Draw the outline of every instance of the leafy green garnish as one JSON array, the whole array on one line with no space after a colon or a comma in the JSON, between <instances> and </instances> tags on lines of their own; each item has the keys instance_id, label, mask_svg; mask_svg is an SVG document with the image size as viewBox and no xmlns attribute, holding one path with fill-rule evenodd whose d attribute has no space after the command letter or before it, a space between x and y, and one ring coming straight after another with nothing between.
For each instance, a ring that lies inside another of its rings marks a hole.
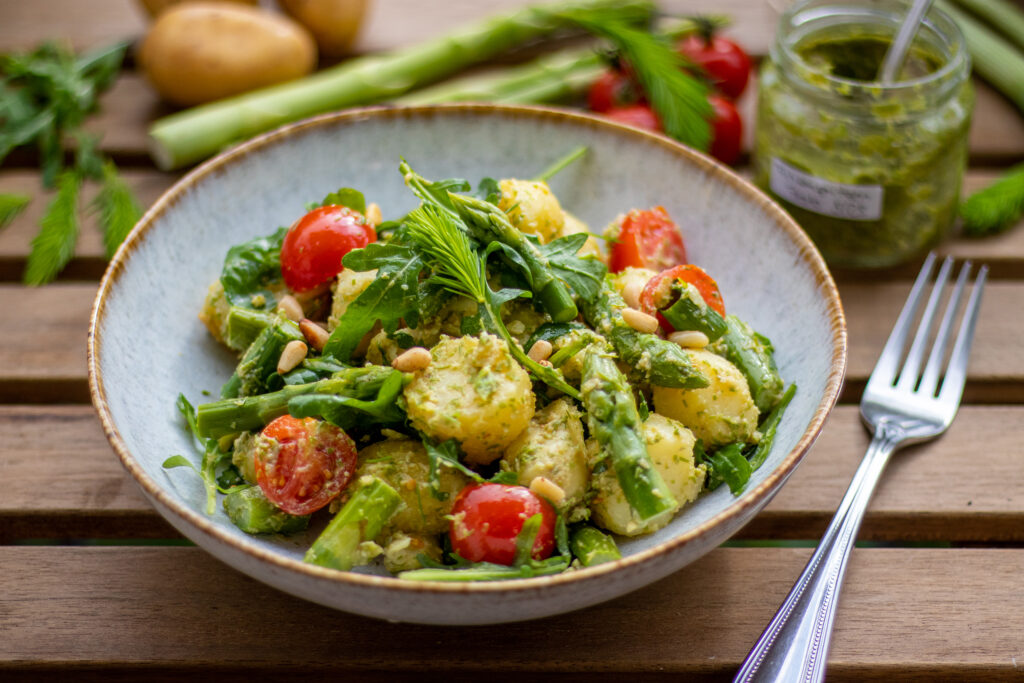
<instances>
[{"instance_id":1,"label":"leafy green garnish","mask_svg":"<svg viewBox=\"0 0 1024 683\"><path fill-rule=\"evenodd\" d=\"M587 153L588 147L584 145L576 148L564 157L558 160L533 179L539 181L546 182L558 173L579 159Z\"/></svg>"},{"instance_id":2,"label":"leafy green garnish","mask_svg":"<svg viewBox=\"0 0 1024 683\"><path fill-rule=\"evenodd\" d=\"M336 191L328 194L321 202L307 205L307 211L319 207L331 205L338 205L347 207L362 214L366 213L366 202L363 193L353 188L341 188Z\"/></svg>"},{"instance_id":3,"label":"leafy green garnish","mask_svg":"<svg viewBox=\"0 0 1024 683\"><path fill-rule=\"evenodd\" d=\"M734 495L739 494L749 480L752 470L750 462L743 453L743 444L733 443L725 446L712 453L705 455L705 462L710 465L708 475L708 489L714 489L723 482L727 484Z\"/></svg>"},{"instance_id":4,"label":"leafy green garnish","mask_svg":"<svg viewBox=\"0 0 1024 683\"><path fill-rule=\"evenodd\" d=\"M397 404L404 382L402 373L394 369L386 378L380 386L377 396L371 400L364 400L348 396L333 394L315 394L296 396L288 401L288 411L292 416L300 418L311 417L320 418L344 430L349 430L358 425L402 422L405 418L405 413Z\"/></svg>"},{"instance_id":5,"label":"leafy green garnish","mask_svg":"<svg viewBox=\"0 0 1024 683\"><path fill-rule=\"evenodd\" d=\"M408 246L389 242L374 242L361 249L351 251L343 259L344 266L355 271L377 270L377 278L349 304L323 349L324 356L347 363L363 337L379 321L386 332L394 334L401 319L409 326L417 326L420 303L419 275L425 264L421 256Z\"/></svg>"},{"instance_id":6,"label":"leafy green garnish","mask_svg":"<svg viewBox=\"0 0 1024 683\"><path fill-rule=\"evenodd\" d=\"M182 456L173 456L164 461L163 467L170 468L188 466L199 474L203 482L207 499L206 511L208 515L213 515L216 508L216 494L218 490L217 470L220 465L231 462L231 453L220 449L217 439L201 437L197 426L195 409L183 394L179 394L176 404L180 413L183 417L197 447L202 452L201 466L197 469L192 463Z\"/></svg>"},{"instance_id":7,"label":"leafy green garnish","mask_svg":"<svg viewBox=\"0 0 1024 683\"><path fill-rule=\"evenodd\" d=\"M11 223L27 206L32 201L30 196L12 193L4 193L0 195L0 229L2 229Z\"/></svg>"},{"instance_id":8,"label":"leafy green garnish","mask_svg":"<svg viewBox=\"0 0 1024 683\"><path fill-rule=\"evenodd\" d=\"M558 277L569 285L577 296L586 300L593 300L600 293L607 268L603 263L595 258L581 257L577 254L589 237L587 233L578 233L559 238L545 245L539 245L540 252L547 258L552 269Z\"/></svg>"},{"instance_id":9,"label":"leafy green garnish","mask_svg":"<svg viewBox=\"0 0 1024 683\"><path fill-rule=\"evenodd\" d=\"M995 182L969 196L960 206L960 214L963 220L965 234L972 237L979 237L997 234L1012 227L1024 214L1024 163L1011 169Z\"/></svg>"},{"instance_id":10,"label":"leafy green garnish","mask_svg":"<svg viewBox=\"0 0 1024 683\"><path fill-rule=\"evenodd\" d=\"M273 310L276 304L276 299L268 287L281 281L281 248L287 228L282 227L271 235L254 239L231 247L226 255L220 279L225 291L225 295L230 304L244 308Z\"/></svg>"},{"instance_id":11,"label":"leafy green garnish","mask_svg":"<svg viewBox=\"0 0 1024 683\"><path fill-rule=\"evenodd\" d=\"M24 276L26 284L39 285L53 280L73 256L78 234L78 190L85 179L101 181L102 185L95 207L99 212L108 256L114 252L139 217L138 204L110 161L98 151L98 138L81 128L87 116L96 110L99 95L112 83L119 70L128 45L123 43L93 51L77 58L69 49L47 42L30 52L0 56L0 163L15 148L34 145L38 152L44 187L57 187L58 195L41 221L39 234L34 240ZM73 165L66 167L63 143L67 138L76 142ZM0 226L14 216L8 208L0 207Z\"/></svg>"}]
</instances>

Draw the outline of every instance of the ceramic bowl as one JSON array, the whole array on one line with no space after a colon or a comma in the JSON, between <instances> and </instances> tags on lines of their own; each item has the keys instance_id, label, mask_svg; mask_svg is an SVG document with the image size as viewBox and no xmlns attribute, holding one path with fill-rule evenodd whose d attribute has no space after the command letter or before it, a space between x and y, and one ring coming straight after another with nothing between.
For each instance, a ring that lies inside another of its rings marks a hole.
<instances>
[{"instance_id":1,"label":"ceramic bowl","mask_svg":"<svg viewBox=\"0 0 1024 683\"><path fill-rule=\"evenodd\" d=\"M282 128L234 148L189 173L150 208L113 259L101 285L92 314L89 341L89 373L93 400L113 449L157 510L185 536L234 568L289 593L338 609L390 620L440 624L478 624L524 620L570 611L619 596L666 576L724 542L764 506L807 453L837 398L845 370L846 330L838 293L821 257L795 222L767 197L730 170L666 138L577 113L545 108L456 105L418 108L372 108L327 115ZM400 216L417 204L396 170L401 156L428 178L532 177L581 143L590 147L587 155L553 178L552 186L563 206L598 230L628 208L663 205L682 227L690 258L715 276L731 311L774 340L781 375L799 388L780 426L771 454L738 498L722 487L703 496L657 533L621 542L621 561L549 577L491 583L447 584L402 581L372 567L346 573L304 564L301 558L313 537L254 537L235 529L221 509L207 517L199 478L184 468L165 471L161 465L172 454L196 455L174 406L179 391L201 403L230 376L236 359L212 340L197 318L208 285L218 277L228 247L292 223L306 204L343 185L359 188L384 208L385 218Z\"/></svg>"}]
</instances>

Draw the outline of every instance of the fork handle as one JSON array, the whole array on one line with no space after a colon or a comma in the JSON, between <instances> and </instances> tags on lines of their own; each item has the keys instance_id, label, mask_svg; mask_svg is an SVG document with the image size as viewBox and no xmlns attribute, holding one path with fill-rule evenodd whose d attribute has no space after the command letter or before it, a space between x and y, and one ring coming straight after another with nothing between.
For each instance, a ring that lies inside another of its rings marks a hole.
<instances>
[{"instance_id":1,"label":"fork handle","mask_svg":"<svg viewBox=\"0 0 1024 683\"><path fill-rule=\"evenodd\" d=\"M880 428L876 433L847 491L815 552L784 602L746 658L734 679L734 683L775 681L817 683L823 680L831 634L840 590L848 559L869 502L885 465L901 439L885 428Z\"/></svg>"}]
</instances>

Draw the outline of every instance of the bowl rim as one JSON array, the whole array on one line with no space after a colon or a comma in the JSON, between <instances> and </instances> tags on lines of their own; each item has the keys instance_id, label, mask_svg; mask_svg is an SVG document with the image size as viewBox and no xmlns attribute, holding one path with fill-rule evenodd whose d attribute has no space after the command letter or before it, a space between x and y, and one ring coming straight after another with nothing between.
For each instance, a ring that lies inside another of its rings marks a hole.
<instances>
[{"instance_id":1,"label":"bowl rim","mask_svg":"<svg viewBox=\"0 0 1024 683\"><path fill-rule=\"evenodd\" d=\"M732 170L706 156L667 137L574 110L545 106L456 103L418 106L376 105L323 114L273 129L225 151L194 168L165 191L143 215L111 259L101 281L90 316L87 344L87 365L90 395L106 436L122 464L147 494L178 517L179 521L213 541L218 541L255 559L265 561L280 569L347 586L400 591L404 594L497 593L519 595L589 581L638 566L655 557L669 554L700 539L714 528L744 515L749 508L761 505L788 478L816 440L841 391L847 362L847 334L845 317L836 285L819 252L797 223L767 195ZM530 118L574 124L655 143L721 180L759 206L796 243L799 257L809 267L818 289L826 299L831 328L832 356L824 393L800 439L775 470L760 484L732 502L723 511L693 528L649 548L608 563L554 575L487 582L424 582L324 568L296 560L231 535L198 510L192 510L172 497L137 462L115 426L99 368L102 351L101 329L108 297L142 238L192 187L238 160L316 128L326 128L372 119L430 118L449 114Z\"/></svg>"}]
</instances>

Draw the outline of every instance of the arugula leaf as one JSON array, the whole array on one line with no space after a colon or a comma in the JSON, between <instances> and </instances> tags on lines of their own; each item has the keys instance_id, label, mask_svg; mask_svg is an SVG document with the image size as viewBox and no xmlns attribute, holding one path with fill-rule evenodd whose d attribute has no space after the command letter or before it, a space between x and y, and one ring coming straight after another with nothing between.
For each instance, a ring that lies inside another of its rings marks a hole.
<instances>
[{"instance_id":1,"label":"arugula leaf","mask_svg":"<svg viewBox=\"0 0 1024 683\"><path fill-rule=\"evenodd\" d=\"M265 303L260 308L273 310L277 301L267 286L281 281L281 271L280 250L287 228L283 227L272 235L251 240L231 247L227 252L220 280L224 288L226 297L230 304L240 307L254 309L253 296L263 295Z\"/></svg>"},{"instance_id":2,"label":"arugula leaf","mask_svg":"<svg viewBox=\"0 0 1024 683\"><path fill-rule=\"evenodd\" d=\"M375 398L369 401L336 394L313 394L296 396L288 401L288 410L291 415L298 418L313 417L321 418L347 431L360 424L370 424L400 422L405 420L405 412L396 404L404 383L403 373L395 370L383 381Z\"/></svg>"},{"instance_id":3,"label":"arugula leaf","mask_svg":"<svg viewBox=\"0 0 1024 683\"><path fill-rule=\"evenodd\" d=\"M72 258L79 231L79 226L76 213L81 179L78 174L72 171L65 171L57 178L58 193L41 220L41 229L32 241L32 248L28 258L23 279L26 285L37 286L51 282Z\"/></svg>"},{"instance_id":4,"label":"arugula leaf","mask_svg":"<svg viewBox=\"0 0 1024 683\"><path fill-rule=\"evenodd\" d=\"M0 229L2 229L11 223L27 206L32 201L30 196L12 193L2 193L0 196Z\"/></svg>"},{"instance_id":5,"label":"arugula leaf","mask_svg":"<svg viewBox=\"0 0 1024 683\"><path fill-rule=\"evenodd\" d=\"M593 301L600 293L607 268L602 262L594 258L577 256L589 236L587 233L577 233L560 238L539 247L541 253L545 256L556 275L571 287L577 296L588 301Z\"/></svg>"},{"instance_id":6,"label":"arugula leaf","mask_svg":"<svg viewBox=\"0 0 1024 683\"><path fill-rule=\"evenodd\" d=\"M433 496L439 500L447 500L447 493L441 490L440 476L441 466L446 466L461 472L475 482L480 483L484 481L482 476L465 466L459 459L459 443L452 438L436 445L424 436L422 440L429 461L428 486Z\"/></svg>"},{"instance_id":7,"label":"arugula leaf","mask_svg":"<svg viewBox=\"0 0 1024 683\"><path fill-rule=\"evenodd\" d=\"M337 191L330 193L319 203L307 205L307 211L323 206L334 205L338 205L347 207L362 214L366 213L366 202L363 193L353 188L340 188Z\"/></svg>"},{"instance_id":8,"label":"arugula leaf","mask_svg":"<svg viewBox=\"0 0 1024 683\"><path fill-rule=\"evenodd\" d=\"M231 458L230 453L220 449L217 439L200 437L196 419L196 410L183 394L179 394L176 403L178 409L184 419L195 444L202 453L201 465L198 470L192 463L187 463L192 469L198 472L203 482L207 499L206 511L207 515L213 515L216 508L216 494L218 490L218 485L216 472L218 466ZM185 464L183 456L173 456L162 463L165 468L179 467Z\"/></svg>"},{"instance_id":9,"label":"arugula leaf","mask_svg":"<svg viewBox=\"0 0 1024 683\"><path fill-rule=\"evenodd\" d=\"M733 443L725 446L710 454L704 454L704 461L709 465L708 480L708 489L714 489L723 482L727 484L734 495L740 494L749 480L752 471L751 464L743 452L743 444Z\"/></svg>"},{"instance_id":10,"label":"arugula leaf","mask_svg":"<svg viewBox=\"0 0 1024 683\"><path fill-rule=\"evenodd\" d=\"M363 337L379 321L386 332L395 333L400 319L412 327L418 323L419 300L419 275L425 264L423 258L409 246L392 243L372 242L362 249L350 251L343 259L344 267L359 271L377 269L377 277L346 309L325 345L322 355L347 363Z\"/></svg>"},{"instance_id":11,"label":"arugula leaf","mask_svg":"<svg viewBox=\"0 0 1024 683\"><path fill-rule=\"evenodd\" d=\"M92 208L98 212L107 258L111 257L143 214L141 207L125 182L119 175L113 163L109 161L102 165L102 187L92 203Z\"/></svg>"},{"instance_id":12,"label":"arugula leaf","mask_svg":"<svg viewBox=\"0 0 1024 683\"><path fill-rule=\"evenodd\" d=\"M502 193L498 181L489 177L482 178L474 195L479 198L492 204L497 205L500 200Z\"/></svg>"}]
</instances>

